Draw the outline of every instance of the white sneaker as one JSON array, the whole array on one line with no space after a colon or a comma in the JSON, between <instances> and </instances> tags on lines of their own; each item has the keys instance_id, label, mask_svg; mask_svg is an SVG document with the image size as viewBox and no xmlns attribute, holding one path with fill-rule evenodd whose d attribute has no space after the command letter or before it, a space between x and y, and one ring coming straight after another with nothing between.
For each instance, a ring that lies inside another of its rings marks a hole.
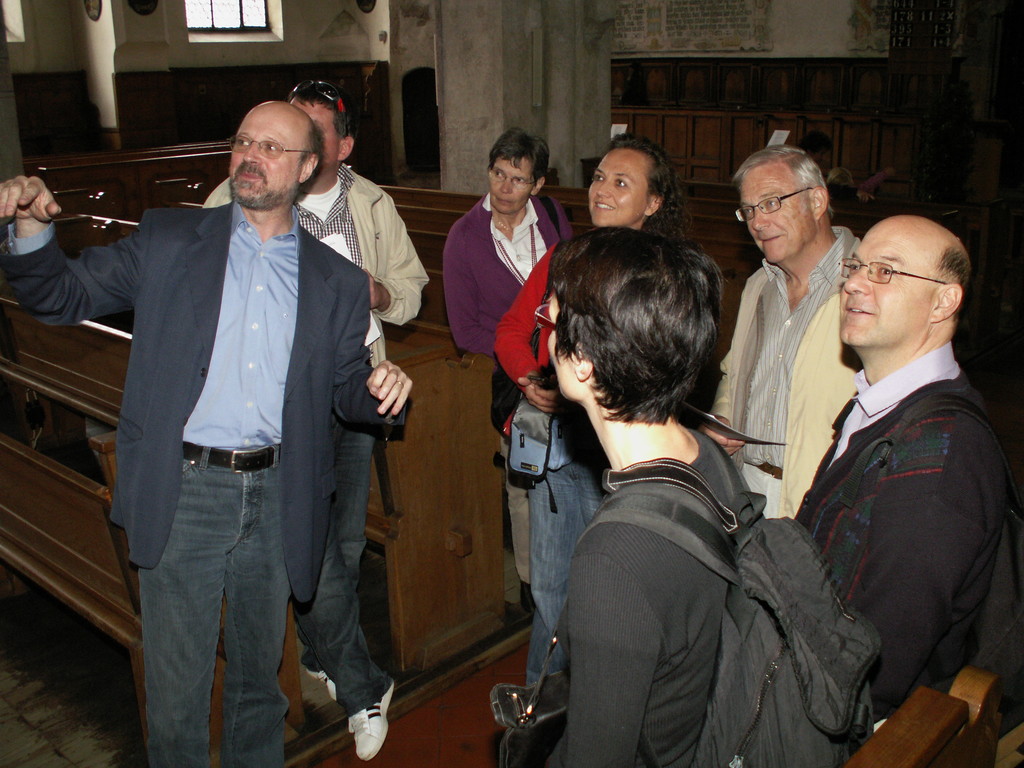
<instances>
[{"instance_id":1,"label":"white sneaker","mask_svg":"<svg viewBox=\"0 0 1024 768\"><path fill-rule=\"evenodd\" d=\"M321 670L317 670L315 671L305 667L305 670L309 675L325 684L329 694L332 699L337 700L336 690L336 686L333 680L330 679L325 671Z\"/></svg>"},{"instance_id":2,"label":"white sneaker","mask_svg":"<svg viewBox=\"0 0 1024 768\"><path fill-rule=\"evenodd\" d=\"M366 762L376 756L383 744L387 735L388 729L387 711L394 691L394 682L392 682L381 701L353 715L348 718L348 731L354 734L357 757Z\"/></svg>"}]
</instances>

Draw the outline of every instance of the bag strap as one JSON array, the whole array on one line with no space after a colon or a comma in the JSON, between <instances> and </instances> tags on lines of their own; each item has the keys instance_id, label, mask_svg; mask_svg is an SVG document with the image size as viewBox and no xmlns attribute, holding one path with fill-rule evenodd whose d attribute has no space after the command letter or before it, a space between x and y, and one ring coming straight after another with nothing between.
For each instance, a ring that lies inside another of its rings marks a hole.
<instances>
[{"instance_id":1,"label":"bag strap","mask_svg":"<svg viewBox=\"0 0 1024 768\"><path fill-rule=\"evenodd\" d=\"M616 522L639 526L662 536L686 551L719 576L733 584L740 584L736 564L736 543L723 527L725 520L733 520L742 528L735 514L721 503L699 473L694 471L688 478L674 478L672 483L652 479L624 487L607 497L588 530L599 524ZM715 524L706 519L710 515L723 524Z\"/></svg>"},{"instance_id":2,"label":"bag strap","mask_svg":"<svg viewBox=\"0 0 1024 768\"><path fill-rule=\"evenodd\" d=\"M938 412L962 413L971 417L986 429L999 449L999 453L1003 462L1007 488L1007 497L1015 514L1019 517L1024 516L1024 507L1011 467L987 416L977 404L963 396L948 392L939 392L925 395L913 401L908 407L889 436L877 439L868 445L858 457L852 473L845 483L840 495L840 501L847 506L853 506L859 496L859 490L864 474L872 462L876 460L883 464L887 460L895 441L892 435L899 435L928 416ZM882 450L875 458L874 453L880 446Z\"/></svg>"},{"instance_id":3,"label":"bag strap","mask_svg":"<svg viewBox=\"0 0 1024 768\"><path fill-rule=\"evenodd\" d=\"M560 240L568 239L561 231L559 218L553 200L548 196L536 196L545 210Z\"/></svg>"},{"instance_id":4,"label":"bag strap","mask_svg":"<svg viewBox=\"0 0 1024 768\"><path fill-rule=\"evenodd\" d=\"M528 719L532 714L535 706L539 698L542 687L548 676L549 665L555 649L558 643L557 628L552 635L538 679L536 684L527 703L524 713L521 717Z\"/></svg>"}]
</instances>

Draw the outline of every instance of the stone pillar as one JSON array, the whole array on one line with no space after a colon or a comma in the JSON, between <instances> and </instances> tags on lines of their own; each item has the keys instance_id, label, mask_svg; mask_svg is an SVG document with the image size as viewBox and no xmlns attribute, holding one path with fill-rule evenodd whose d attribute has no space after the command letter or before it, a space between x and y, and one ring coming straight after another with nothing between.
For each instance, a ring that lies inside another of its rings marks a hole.
<instances>
[{"instance_id":1,"label":"stone pillar","mask_svg":"<svg viewBox=\"0 0 1024 768\"><path fill-rule=\"evenodd\" d=\"M599 154L607 143L610 126L610 51L615 12L615 0L437 0L437 39L438 87L440 102L442 186L445 190L482 193L486 187L484 173L488 152L495 139L508 127L517 126L545 137L551 149L551 165L557 168L561 185L581 185L580 158Z\"/></svg>"},{"instance_id":2,"label":"stone pillar","mask_svg":"<svg viewBox=\"0 0 1024 768\"><path fill-rule=\"evenodd\" d=\"M10 64L5 34L0 39L0 179L7 179L22 172L22 160L14 95ZM6 29L2 23L3 6L0 6L0 30Z\"/></svg>"}]
</instances>

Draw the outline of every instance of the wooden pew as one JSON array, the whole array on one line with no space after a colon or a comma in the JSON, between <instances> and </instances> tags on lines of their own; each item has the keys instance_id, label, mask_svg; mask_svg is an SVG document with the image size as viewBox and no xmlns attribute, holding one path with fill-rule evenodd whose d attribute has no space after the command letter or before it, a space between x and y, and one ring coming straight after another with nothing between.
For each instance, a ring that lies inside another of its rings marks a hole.
<instances>
[{"instance_id":1,"label":"wooden pew","mask_svg":"<svg viewBox=\"0 0 1024 768\"><path fill-rule=\"evenodd\" d=\"M493 468L492 459L499 440L489 421L491 359L481 355L458 355L447 327L418 322L402 327L384 325L389 358L401 366L416 383L406 424L385 443L378 443L366 535L385 547L392 642L396 662L400 669L428 669L500 628L504 614L501 508L501 475Z\"/></svg>"},{"instance_id":2,"label":"wooden pew","mask_svg":"<svg viewBox=\"0 0 1024 768\"><path fill-rule=\"evenodd\" d=\"M48 591L128 650L134 677L141 722L146 728L142 640L137 575L129 565L123 531L109 523L110 495L107 488L76 473L32 449L0 433L0 523L0 560Z\"/></svg>"},{"instance_id":3,"label":"wooden pew","mask_svg":"<svg viewBox=\"0 0 1024 768\"><path fill-rule=\"evenodd\" d=\"M212 142L203 144L120 152L107 152L29 159L24 162L25 173L42 177L67 214L84 214L138 221L146 209L184 203L202 203L210 192L226 177L230 152L225 142Z\"/></svg>"},{"instance_id":4,"label":"wooden pew","mask_svg":"<svg viewBox=\"0 0 1024 768\"><path fill-rule=\"evenodd\" d=\"M1000 721L999 706L1002 691L1001 678L985 670L968 666L959 673L948 695L925 687L918 688L846 764L845 768L986 768L992 768L995 760Z\"/></svg>"}]
</instances>

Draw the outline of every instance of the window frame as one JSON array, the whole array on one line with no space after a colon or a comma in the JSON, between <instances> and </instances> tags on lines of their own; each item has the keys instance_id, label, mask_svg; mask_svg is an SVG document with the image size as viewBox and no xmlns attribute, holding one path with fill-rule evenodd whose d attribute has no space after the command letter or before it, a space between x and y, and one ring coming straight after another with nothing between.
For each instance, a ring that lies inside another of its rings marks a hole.
<instances>
[{"instance_id":1,"label":"window frame","mask_svg":"<svg viewBox=\"0 0 1024 768\"><path fill-rule=\"evenodd\" d=\"M242 23L238 26L228 27L197 27L189 26L188 19L188 10L189 0L184 0L186 29L189 34L210 35L224 35L241 34L245 35L267 33L273 32L270 3L266 0L262 0L264 11L265 24L261 26L247 26ZM235 0L239 7L239 18L243 19L244 15L242 11L243 0ZM210 5L212 18L212 7L215 0L202 0ZM194 3L201 0L190 0Z\"/></svg>"}]
</instances>

